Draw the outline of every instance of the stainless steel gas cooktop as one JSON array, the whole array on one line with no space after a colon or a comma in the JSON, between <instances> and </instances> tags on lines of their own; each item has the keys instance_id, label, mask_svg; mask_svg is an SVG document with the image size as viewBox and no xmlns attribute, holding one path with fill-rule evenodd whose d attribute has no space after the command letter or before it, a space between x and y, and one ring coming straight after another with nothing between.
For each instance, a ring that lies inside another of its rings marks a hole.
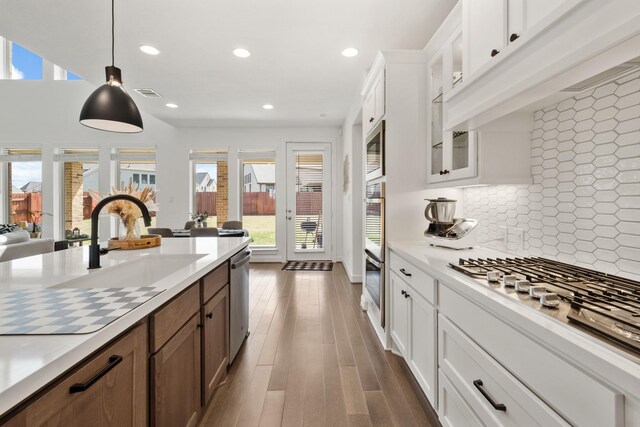
<instances>
[{"instance_id":1,"label":"stainless steel gas cooktop","mask_svg":"<svg viewBox=\"0 0 640 427\"><path fill-rule=\"evenodd\" d=\"M561 321L577 327L600 339L616 346L635 356L640 358L640 282L595 271L543 258L534 257L515 258L460 259L458 264L450 263L451 268L473 277L483 284L515 300L519 301Z\"/></svg>"}]
</instances>

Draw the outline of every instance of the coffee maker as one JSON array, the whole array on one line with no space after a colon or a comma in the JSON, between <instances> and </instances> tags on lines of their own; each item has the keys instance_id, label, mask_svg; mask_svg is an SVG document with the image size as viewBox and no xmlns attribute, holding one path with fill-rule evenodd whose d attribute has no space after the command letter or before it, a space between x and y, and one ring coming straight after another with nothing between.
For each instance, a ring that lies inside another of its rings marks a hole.
<instances>
[{"instance_id":1,"label":"coffee maker","mask_svg":"<svg viewBox=\"0 0 640 427\"><path fill-rule=\"evenodd\" d=\"M456 200L449 199L443 197L435 199L424 199L429 202L425 209L425 218L429 221L429 225L424 234L431 246L443 247L453 249L471 249L476 243L475 236L472 232L478 223L475 219L466 219L454 218L455 214Z\"/></svg>"}]
</instances>

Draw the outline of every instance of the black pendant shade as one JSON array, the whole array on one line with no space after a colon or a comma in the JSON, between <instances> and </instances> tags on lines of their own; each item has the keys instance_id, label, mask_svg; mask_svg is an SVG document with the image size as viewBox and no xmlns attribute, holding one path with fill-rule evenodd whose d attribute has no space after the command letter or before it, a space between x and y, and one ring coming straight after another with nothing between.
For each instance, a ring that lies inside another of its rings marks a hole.
<instances>
[{"instance_id":1,"label":"black pendant shade","mask_svg":"<svg viewBox=\"0 0 640 427\"><path fill-rule=\"evenodd\" d=\"M121 85L121 72L117 67L111 66L106 66L107 82L92 93L83 105L80 115L80 123L89 127L105 131L125 133L135 133L143 131L143 124L140 112L134 102Z\"/></svg>"},{"instance_id":2,"label":"black pendant shade","mask_svg":"<svg viewBox=\"0 0 640 427\"><path fill-rule=\"evenodd\" d=\"M114 66L115 48L115 0L111 0L111 34L112 38L111 49L112 65L106 67L106 83L94 91L85 102L82 108L79 119L80 123L88 127L100 130L123 133L137 133L143 131L143 124L141 115L135 103L122 86L121 70Z\"/></svg>"}]
</instances>

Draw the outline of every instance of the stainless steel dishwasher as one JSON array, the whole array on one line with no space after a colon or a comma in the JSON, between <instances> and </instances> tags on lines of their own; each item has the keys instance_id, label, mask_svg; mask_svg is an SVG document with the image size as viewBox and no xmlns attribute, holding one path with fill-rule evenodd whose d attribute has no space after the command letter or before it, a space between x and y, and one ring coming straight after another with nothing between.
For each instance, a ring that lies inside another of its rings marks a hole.
<instances>
[{"instance_id":1,"label":"stainless steel dishwasher","mask_svg":"<svg viewBox=\"0 0 640 427\"><path fill-rule=\"evenodd\" d=\"M251 253L251 249L245 248L231 258L230 289L230 335L229 340L230 362L233 362L244 340L249 334L248 325L249 327L249 264Z\"/></svg>"}]
</instances>

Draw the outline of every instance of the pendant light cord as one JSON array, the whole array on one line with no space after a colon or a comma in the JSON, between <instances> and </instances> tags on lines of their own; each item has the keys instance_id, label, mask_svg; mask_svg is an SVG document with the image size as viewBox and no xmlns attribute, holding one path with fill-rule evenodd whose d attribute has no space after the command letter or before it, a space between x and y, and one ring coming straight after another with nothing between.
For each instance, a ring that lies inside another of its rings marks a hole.
<instances>
[{"instance_id":1,"label":"pendant light cord","mask_svg":"<svg viewBox=\"0 0 640 427\"><path fill-rule=\"evenodd\" d=\"M115 15L114 11L115 5L115 0L112 0L112 24L111 28L112 36L112 51L111 49L112 57L112 66L114 66L115 60L114 62L115 50Z\"/></svg>"}]
</instances>

